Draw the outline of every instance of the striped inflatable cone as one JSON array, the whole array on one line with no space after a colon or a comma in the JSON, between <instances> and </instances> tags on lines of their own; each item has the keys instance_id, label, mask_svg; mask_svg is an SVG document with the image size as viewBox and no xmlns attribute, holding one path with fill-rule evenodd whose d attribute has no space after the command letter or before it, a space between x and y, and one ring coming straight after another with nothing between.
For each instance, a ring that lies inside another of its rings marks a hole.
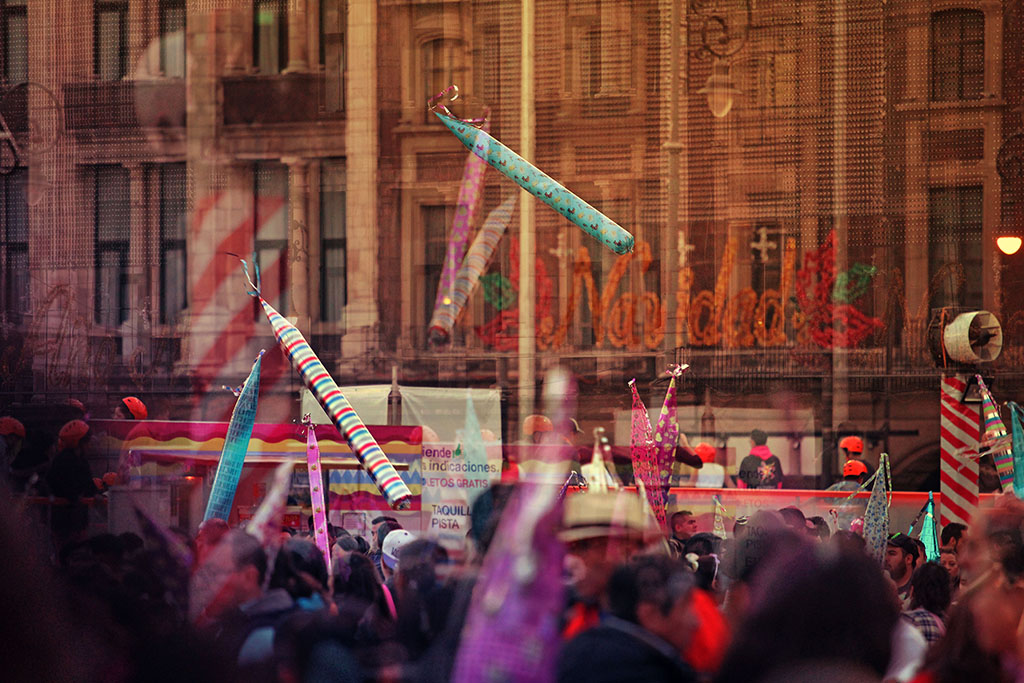
<instances>
[{"instance_id":1,"label":"striped inflatable cone","mask_svg":"<svg viewBox=\"0 0 1024 683\"><path fill-rule=\"evenodd\" d=\"M250 285L249 295L259 299L265 313L272 326L276 339L322 407L372 480L394 509L405 509L411 505L411 492L303 336L301 332L259 295L259 270L256 268L256 284L249 277L247 265L243 259L243 271Z\"/></svg>"},{"instance_id":2,"label":"striped inflatable cone","mask_svg":"<svg viewBox=\"0 0 1024 683\"><path fill-rule=\"evenodd\" d=\"M982 441L986 442L1007 437L1007 431L1000 417L998 408L990 391L980 375L976 375L982 400L982 409L984 425ZM1013 453L1012 448L1000 448L996 447L991 453L997 470L1002 490L1007 491L1012 487L1014 475Z\"/></svg>"}]
</instances>

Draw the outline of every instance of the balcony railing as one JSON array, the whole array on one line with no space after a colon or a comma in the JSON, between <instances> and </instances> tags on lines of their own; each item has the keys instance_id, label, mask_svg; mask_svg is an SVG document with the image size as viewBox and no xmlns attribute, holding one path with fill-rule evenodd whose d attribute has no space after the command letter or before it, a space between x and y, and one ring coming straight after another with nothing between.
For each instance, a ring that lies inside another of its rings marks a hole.
<instances>
[{"instance_id":1,"label":"balcony railing","mask_svg":"<svg viewBox=\"0 0 1024 683\"><path fill-rule=\"evenodd\" d=\"M64 103L67 129L73 132L123 131L127 129L184 127L186 119L185 82L179 79L146 81L105 81L70 83L63 86Z\"/></svg>"},{"instance_id":2,"label":"balcony railing","mask_svg":"<svg viewBox=\"0 0 1024 683\"><path fill-rule=\"evenodd\" d=\"M285 124L344 120L344 109L342 101L328 103L325 75L320 73L295 73L289 74L230 76L222 79L224 99L223 118L224 125Z\"/></svg>"}]
</instances>

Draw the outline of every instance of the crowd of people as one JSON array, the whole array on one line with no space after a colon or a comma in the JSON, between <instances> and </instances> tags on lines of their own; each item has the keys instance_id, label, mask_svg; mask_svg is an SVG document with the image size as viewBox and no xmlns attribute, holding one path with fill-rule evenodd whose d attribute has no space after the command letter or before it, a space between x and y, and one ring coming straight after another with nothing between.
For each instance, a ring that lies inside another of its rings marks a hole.
<instances>
[{"instance_id":1,"label":"crowd of people","mask_svg":"<svg viewBox=\"0 0 1024 683\"><path fill-rule=\"evenodd\" d=\"M1008 493L967 527L952 523L941 530L941 554L929 559L923 542L892 528L882 559L871 558L860 526L848 529L790 506L737 518L728 530L700 529L701 518L687 510L672 510L665 529L656 523L645 496L614 486L605 492L569 491L562 501L556 540L565 551L559 586L566 598L558 614L557 661L540 678L561 681L911 681L918 683L1024 681L1024 504ZM1 585L9 615L0 653L3 680L146 681L460 681L455 666L470 623L467 617L500 521L524 486L551 485L502 481L485 490L472 505L465 550L455 553L384 513L363 530L328 527L329 567L309 526L300 533L283 526L269 534L212 517L194 533L164 526L140 512L137 533L90 534L71 505L46 529L36 529L22 499L0 486L0 541L5 549ZM55 494L77 499L106 486L82 468L81 449L89 437L88 425L73 420L60 431L58 457L34 479ZM776 487L781 473L756 429L749 463L743 462L738 485ZM843 491L862 486L868 471L848 449ZM16 448L25 431L9 419L0 419L3 449ZM123 412L139 420L140 406L123 400ZM696 456L712 463L712 455L698 445Z\"/></svg>"},{"instance_id":2,"label":"crowd of people","mask_svg":"<svg viewBox=\"0 0 1024 683\"><path fill-rule=\"evenodd\" d=\"M625 489L567 495L558 536L566 550L563 579L566 594L557 663L551 681L806 681L1018 681L1024 638L1018 626L1024 613L1024 504L1008 495L969 529L957 524L942 529L942 557L927 562L921 542L900 532L889 536L883 564L868 557L863 538L791 507L738 518L725 539L703 530L689 510L674 511L668 535L660 535L643 498ZM521 485L496 484L473 503L467 554L455 562L443 547L381 514L365 536L330 526L331 574L311 534L283 529L273 543L217 518L204 521L196 535L143 523L139 533L95 535L65 544L53 558L39 553L19 512L5 492L0 533L7 549L3 585L10 610L7 638L1 640L6 680L451 681L475 582L506 505Z\"/></svg>"}]
</instances>

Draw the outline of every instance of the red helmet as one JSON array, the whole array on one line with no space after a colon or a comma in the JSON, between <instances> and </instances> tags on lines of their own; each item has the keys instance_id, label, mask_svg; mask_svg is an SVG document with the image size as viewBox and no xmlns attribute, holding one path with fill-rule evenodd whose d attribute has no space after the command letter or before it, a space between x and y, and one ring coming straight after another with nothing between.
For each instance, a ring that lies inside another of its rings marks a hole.
<instances>
[{"instance_id":1,"label":"red helmet","mask_svg":"<svg viewBox=\"0 0 1024 683\"><path fill-rule=\"evenodd\" d=\"M716 448L710 444L705 442L700 442L693 449L703 463L710 463L714 462L716 455Z\"/></svg>"},{"instance_id":2,"label":"red helmet","mask_svg":"<svg viewBox=\"0 0 1024 683\"><path fill-rule=\"evenodd\" d=\"M146 406L141 400L133 396L122 398L122 403L134 420L141 420L147 419L148 413Z\"/></svg>"},{"instance_id":3,"label":"red helmet","mask_svg":"<svg viewBox=\"0 0 1024 683\"><path fill-rule=\"evenodd\" d=\"M851 460L847 460L843 467L843 477L855 477L865 475L867 474L867 467L863 461L852 459Z\"/></svg>"},{"instance_id":4,"label":"red helmet","mask_svg":"<svg viewBox=\"0 0 1024 683\"><path fill-rule=\"evenodd\" d=\"M76 448L84 441L89 433L89 428L88 424L81 420L76 419L68 422L60 429L58 437L58 448L62 450L69 448Z\"/></svg>"},{"instance_id":5,"label":"red helmet","mask_svg":"<svg viewBox=\"0 0 1024 683\"><path fill-rule=\"evenodd\" d=\"M537 432L548 432L553 430L553 426L550 420L545 416L537 414L532 414L525 418L522 429L525 436L531 436Z\"/></svg>"},{"instance_id":6,"label":"red helmet","mask_svg":"<svg viewBox=\"0 0 1024 683\"><path fill-rule=\"evenodd\" d=\"M3 417L0 417L0 435L15 435L21 438L25 438L26 434L24 426L20 421L12 417L7 416Z\"/></svg>"},{"instance_id":7,"label":"red helmet","mask_svg":"<svg viewBox=\"0 0 1024 683\"><path fill-rule=\"evenodd\" d=\"M839 447L847 450L847 452L861 454L863 451L863 443L860 437L854 436L847 436L839 441Z\"/></svg>"}]
</instances>

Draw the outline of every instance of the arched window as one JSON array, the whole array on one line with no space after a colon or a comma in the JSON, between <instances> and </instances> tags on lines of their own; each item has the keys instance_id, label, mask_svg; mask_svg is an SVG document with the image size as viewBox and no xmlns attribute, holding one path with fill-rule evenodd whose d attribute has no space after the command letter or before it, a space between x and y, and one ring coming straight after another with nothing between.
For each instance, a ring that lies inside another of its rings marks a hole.
<instances>
[{"instance_id":1,"label":"arched window","mask_svg":"<svg viewBox=\"0 0 1024 683\"><path fill-rule=\"evenodd\" d=\"M425 42L422 47L422 58L424 86L424 98L430 98L450 85L455 84L465 88L470 85L467 81L469 75L466 54L463 41L457 39L441 38Z\"/></svg>"},{"instance_id":2,"label":"arched window","mask_svg":"<svg viewBox=\"0 0 1024 683\"><path fill-rule=\"evenodd\" d=\"M976 99L981 98L984 80L984 15L980 10L952 9L933 13L931 17L931 81L932 99L936 101L950 101Z\"/></svg>"}]
</instances>

